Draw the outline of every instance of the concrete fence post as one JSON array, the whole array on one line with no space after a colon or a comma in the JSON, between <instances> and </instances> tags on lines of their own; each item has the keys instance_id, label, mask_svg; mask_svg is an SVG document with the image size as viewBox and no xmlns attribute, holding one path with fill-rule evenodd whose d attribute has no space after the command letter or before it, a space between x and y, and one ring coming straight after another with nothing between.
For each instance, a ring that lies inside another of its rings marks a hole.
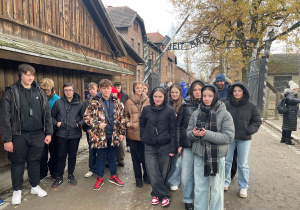
<instances>
[{"instance_id":1,"label":"concrete fence post","mask_svg":"<svg viewBox=\"0 0 300 210\"><path fill-rule=\"evenodd\" d=\"M269 103L269 96L270 90L268 87L266 90L266 97L264 109L263 119L265 120L268 119L268 115Z\"/></svg>"}]
</instances>

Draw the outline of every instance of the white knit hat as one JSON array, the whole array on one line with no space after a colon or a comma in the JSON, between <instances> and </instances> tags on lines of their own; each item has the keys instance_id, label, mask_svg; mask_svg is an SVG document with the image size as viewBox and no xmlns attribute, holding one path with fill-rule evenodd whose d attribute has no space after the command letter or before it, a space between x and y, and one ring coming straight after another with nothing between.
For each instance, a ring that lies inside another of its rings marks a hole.
<instances>
[{"instance_id":1,"label":"white knit hat","mask_svg":"<svg viewBox=\"0 0 300 210\"><path fill-rule=\"evenodd\" d=\"M289 81L289 85L291 90L293 90L297 88L299 89L299 85L298 85L294 82L293 81Z\"/></svg>"}]
</instances>

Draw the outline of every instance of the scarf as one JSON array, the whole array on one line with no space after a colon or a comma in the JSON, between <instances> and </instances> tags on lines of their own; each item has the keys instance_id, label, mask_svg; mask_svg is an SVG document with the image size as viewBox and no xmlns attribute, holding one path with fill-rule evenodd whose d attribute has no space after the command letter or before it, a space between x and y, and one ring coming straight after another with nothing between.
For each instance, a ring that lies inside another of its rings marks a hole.
<instances>
[{"instance_id":1,"label":"scarf","mask_svg":"<svg viewBox=\"0 0 300 210\"><path fill-rule=\"evenodd\" d=\"M215 176L218 172L219 174L218 153L218 145L213 144L207 141L203 141L204 145L204 175L205 177L210 176ZM209 107L202 104L200 106L200 111L196 124L197 128L204 128L207 130L214 131L212 132L217 132L217 128L216 111L220 104L218 100L217 102L213 107Z\"/></svg>"}]
</instances>

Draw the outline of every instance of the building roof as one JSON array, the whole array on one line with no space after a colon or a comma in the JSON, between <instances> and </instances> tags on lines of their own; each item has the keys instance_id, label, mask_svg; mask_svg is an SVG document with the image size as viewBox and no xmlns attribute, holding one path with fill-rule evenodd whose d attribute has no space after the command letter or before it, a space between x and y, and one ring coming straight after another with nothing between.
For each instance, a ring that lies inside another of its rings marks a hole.
<instances>
[{"instance_id":1,"label":"building roof","mask_svg":"<svg viewBox=\"0 0 300 210\"><path fill-rule=\"evenodd\" d=\"M300 54L272 54L270 57L268 67L268 74L298 74L300 69Z\"/></svg>"},{"instance_id":2,"label":"building roof","mask_svg":"<svg viewBox=\"0 0 300 210\"><path fill-rule=\"evenodd\" d=\"M129 70L122 67L115 63L101 60L91 57L85 57L88 59L85 59L84 55L54 47L37 42L35 42L4 34L0 34L0 58L6 59L10 59L24 62L28 62L54 66L59 67L68 68L87 71L100 73L104 73L111 74L116 73L129 74L133 75L133 72L129 71ZM19 55L14 54L18 53Z\"/></svg>"},{"instance_id":3,"label":"building roof","mask_svg":"<svg viewBox=\"0 0 300 210\"><path fill-rule=\"evenodd\" d=\"M113 24L102 2L103 1L95 0L86 0L84 1L83 1L89 12L95 23L103 35L106 39L112 50L112 53L117 57L125 56L126 55L126 51L120 39L119 38L118 33Z\"/></svg>"},{"instance_id":4,"label":"building roof","mask_svg":"<svg viewBox=\"0 0 300 210\"><path fill-rule=\"evenodd\" d=\"M134 22L136 20L140 25L143 37L146 36L146 32L144 23L143 19L139 16L137 12L130 8L126 6L120 7L116 7L108 6L106 9L115 27L118 28L130 27Z\"/></svg>"},{"instance_id":5,"label":"building roof","mask_svg":"<svg viewBox=\"0 0 300 210\"><path fill-rule=\"evenodd\" d=\"M147 37L151 42L156 43L161 43L164 37L158 32L154 32L156 33L147 33Z\"/></svg>"}]
</instances>

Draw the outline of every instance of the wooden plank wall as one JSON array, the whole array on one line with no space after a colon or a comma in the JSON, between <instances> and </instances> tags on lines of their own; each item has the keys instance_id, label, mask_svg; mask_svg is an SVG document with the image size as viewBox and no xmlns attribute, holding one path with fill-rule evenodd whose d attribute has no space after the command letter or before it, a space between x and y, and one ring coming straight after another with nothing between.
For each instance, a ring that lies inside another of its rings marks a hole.
<instances>
[{"instance_id":1,"label":"wooden plank wall","mask_svg":"<svg viewBox=\"0 0 300 210\"><path fill-rule=\"evenodd\" d=\"M107 75L91 73L87 72L61 68L54 67L41 65L31 64L36 69L35 81L39 81L44 78L50 78L54 80L55 86L55 90L58 95L61 96L63 95L63 84L66 82L70 82L74 84L76 92L80 95L82 100L84 100L84 78L90 79L91 78L96 79L98 78L99 80L103 78L111 79L111 76ZM22 63L20 62L8 60L0 59L0 100L5 91L5 87L11 86L13 84L18 80L18 66ZM0 141L0 167L9 164L9 162L6 157L7 157L7 153L3 149L3 145Z\"/></svg>"},{"instance_id":2,"label":"wooden plank wall","mask_svg":"<svg viewBox=\"0 0 300 210\"><path fill-rule=\"evenodd\" d=\"M112 61L111 51L108 45L104 39L101 32L93 20L83 2L85 0L13 0L0 0L0 32L26 39L61 48L78 53L81 53L80 49L72 35L74 35L84 50L86 55L108 61ZM68 26L62 17L61 12L68 23Z\"/></svg>"}]
</instances>

